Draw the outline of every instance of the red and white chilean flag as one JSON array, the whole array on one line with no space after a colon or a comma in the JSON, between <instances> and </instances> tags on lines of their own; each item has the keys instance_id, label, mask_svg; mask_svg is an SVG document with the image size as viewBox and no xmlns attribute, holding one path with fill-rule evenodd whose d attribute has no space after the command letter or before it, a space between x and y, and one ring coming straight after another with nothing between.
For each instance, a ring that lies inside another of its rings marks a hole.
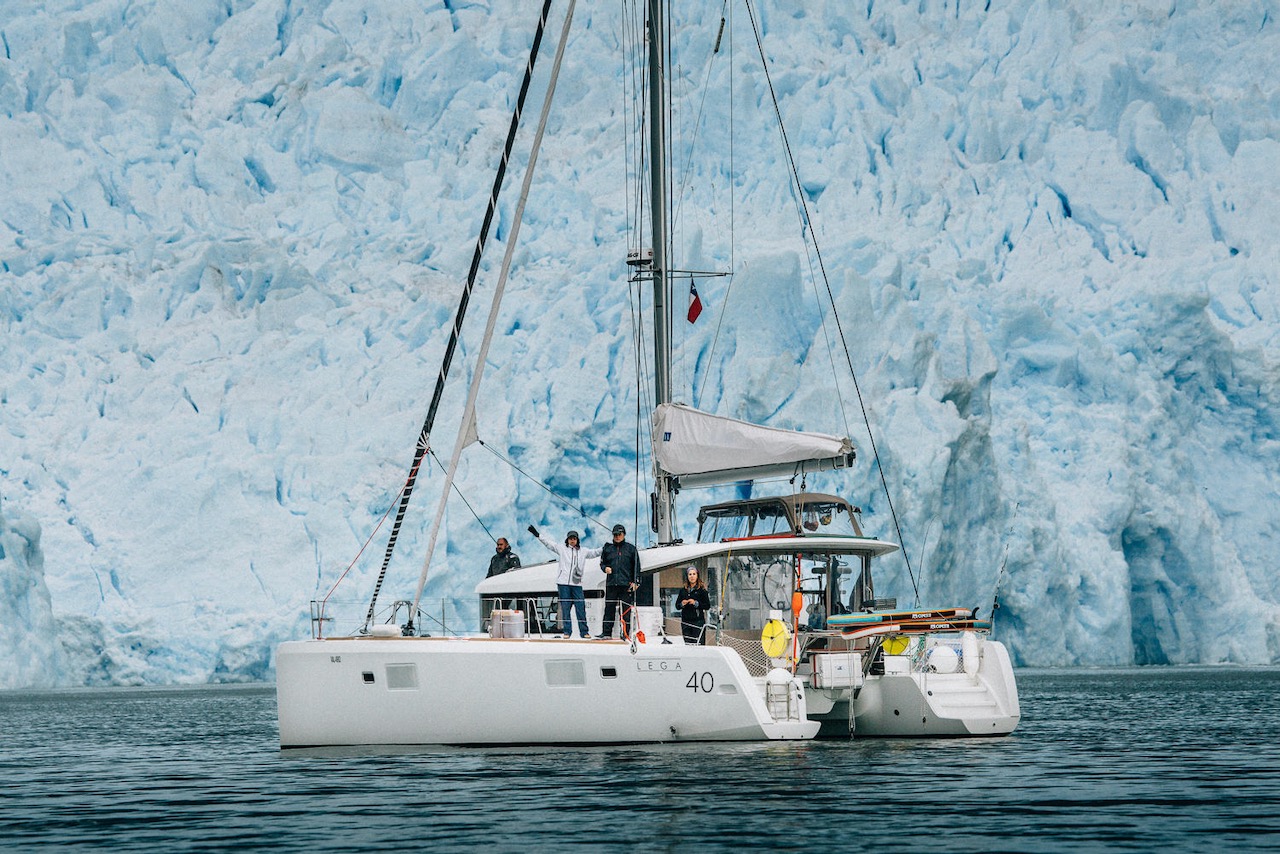
<instances>
[{"instance_id":1,"label":"red and white chilean flag","mask_svg":"<svg viewBox=\"0 0 1280 854\"><path fill-rule=\"evenodd\" d=\"M695 285L691 278L690 289L690 302L687 314L687 319L690 324L695 323L703 309L701 301Z\"/></svg>"}]
</instances>

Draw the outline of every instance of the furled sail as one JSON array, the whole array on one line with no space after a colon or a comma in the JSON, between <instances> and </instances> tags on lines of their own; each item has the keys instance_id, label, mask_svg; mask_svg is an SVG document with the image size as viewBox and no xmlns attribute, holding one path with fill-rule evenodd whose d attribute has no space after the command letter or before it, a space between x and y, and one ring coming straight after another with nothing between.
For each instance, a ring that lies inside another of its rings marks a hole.
<instances>
[{"instance_id":1,"label":"furled sail","mask_svg":"<svg viewBox=\"0 0 1280 854\"><path fill-rule=\"evenodd\" d=\"M685 487L697 487L772 476L780 476L802 471L810 472L852 466L855 451L849 439L825 434L794 431L757 425L700 411L681 404L660 404L653 413L653 440L655 457L661 469Z\"/></svg>"}]
</instances>

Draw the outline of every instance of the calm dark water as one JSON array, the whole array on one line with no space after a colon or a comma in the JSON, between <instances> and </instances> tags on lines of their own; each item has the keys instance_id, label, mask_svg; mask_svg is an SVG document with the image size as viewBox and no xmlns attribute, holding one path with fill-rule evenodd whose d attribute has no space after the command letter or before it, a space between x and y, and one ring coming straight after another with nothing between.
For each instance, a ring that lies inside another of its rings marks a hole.
<instances>
[{"instance_id":1,"label":"calm dark water","mask_svg":"<svg viewBox=\"0 0 1280 854\"><path fill-rule=\"evenodd\" d=\"M305 850L438 850L473 846L512 852L571 848L644 850L733 849L951 851L1280 850L1280 668L1149 668L1099 671L1019 671L1024 720L1012 737L990 740L880 740L775 744L729 744L573 749L446 749L282 753L278 748L272 687L0 693L0 847L25 850L121 847L165 851L273 848Z\"/></svg>"}]
</instances>

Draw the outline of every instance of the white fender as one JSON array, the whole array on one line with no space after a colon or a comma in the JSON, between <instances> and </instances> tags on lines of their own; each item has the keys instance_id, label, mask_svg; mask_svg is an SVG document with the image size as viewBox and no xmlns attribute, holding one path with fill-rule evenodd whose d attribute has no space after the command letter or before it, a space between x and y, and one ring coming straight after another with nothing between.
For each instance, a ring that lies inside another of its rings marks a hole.
<instances>
[{"instance_id":1,"label":"white fender","mask_svg":"<svg viewBox=\"0 0 1280 854\"><path fill-rule=\"evenodd\" d=\"M964 631L962 635L962 642L961 647L964 672L972 677L977 674L980 664L980 652L979 641L976 634L971 631Z\"/></svg>"}]
</instances>

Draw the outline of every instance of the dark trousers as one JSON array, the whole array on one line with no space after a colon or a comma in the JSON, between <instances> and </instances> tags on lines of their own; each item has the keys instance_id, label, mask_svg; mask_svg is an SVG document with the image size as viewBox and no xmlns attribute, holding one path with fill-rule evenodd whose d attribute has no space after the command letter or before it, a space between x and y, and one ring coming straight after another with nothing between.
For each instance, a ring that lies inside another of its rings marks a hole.
<instances>
[{"instance_id":1,"label":"dark trousers","mask_svg":"<svg viewBox=\"0 0 1280 854\"><path fill-rule=\"evenodd\" d=\"M635 594L626 586L605 586L605 604L602 629L602 635L606 637L612 637L617 606L621 603L622 610L620 619L623 639L630 639L631 626L634 625L634 614Z\"/></svg>"},{"instance_id":2,"label":"dark trousers","mask_svg":"<svg viewBox=\"0 0 1280 854\"><path fill-rule=\"evenodd\" d=\"M560 608L559 616L562 634L567 637L573 635L573 616L576 612L579 634L581 638L589 638L589 630L586 617L584 593L581 585L575 585L557 584L558 589Z\"/></svg>"},{"instance_id":3,"label":"dark trousers","mask_svg":"<svg viewBox=\"0 0 1280 854\"><path fill-rule=\"evenodd\" d=\"M705 645L705 623L695 623L682 620L681 626L683 638L686 644L692 644Z\"/></svg>"}]
</instances>

